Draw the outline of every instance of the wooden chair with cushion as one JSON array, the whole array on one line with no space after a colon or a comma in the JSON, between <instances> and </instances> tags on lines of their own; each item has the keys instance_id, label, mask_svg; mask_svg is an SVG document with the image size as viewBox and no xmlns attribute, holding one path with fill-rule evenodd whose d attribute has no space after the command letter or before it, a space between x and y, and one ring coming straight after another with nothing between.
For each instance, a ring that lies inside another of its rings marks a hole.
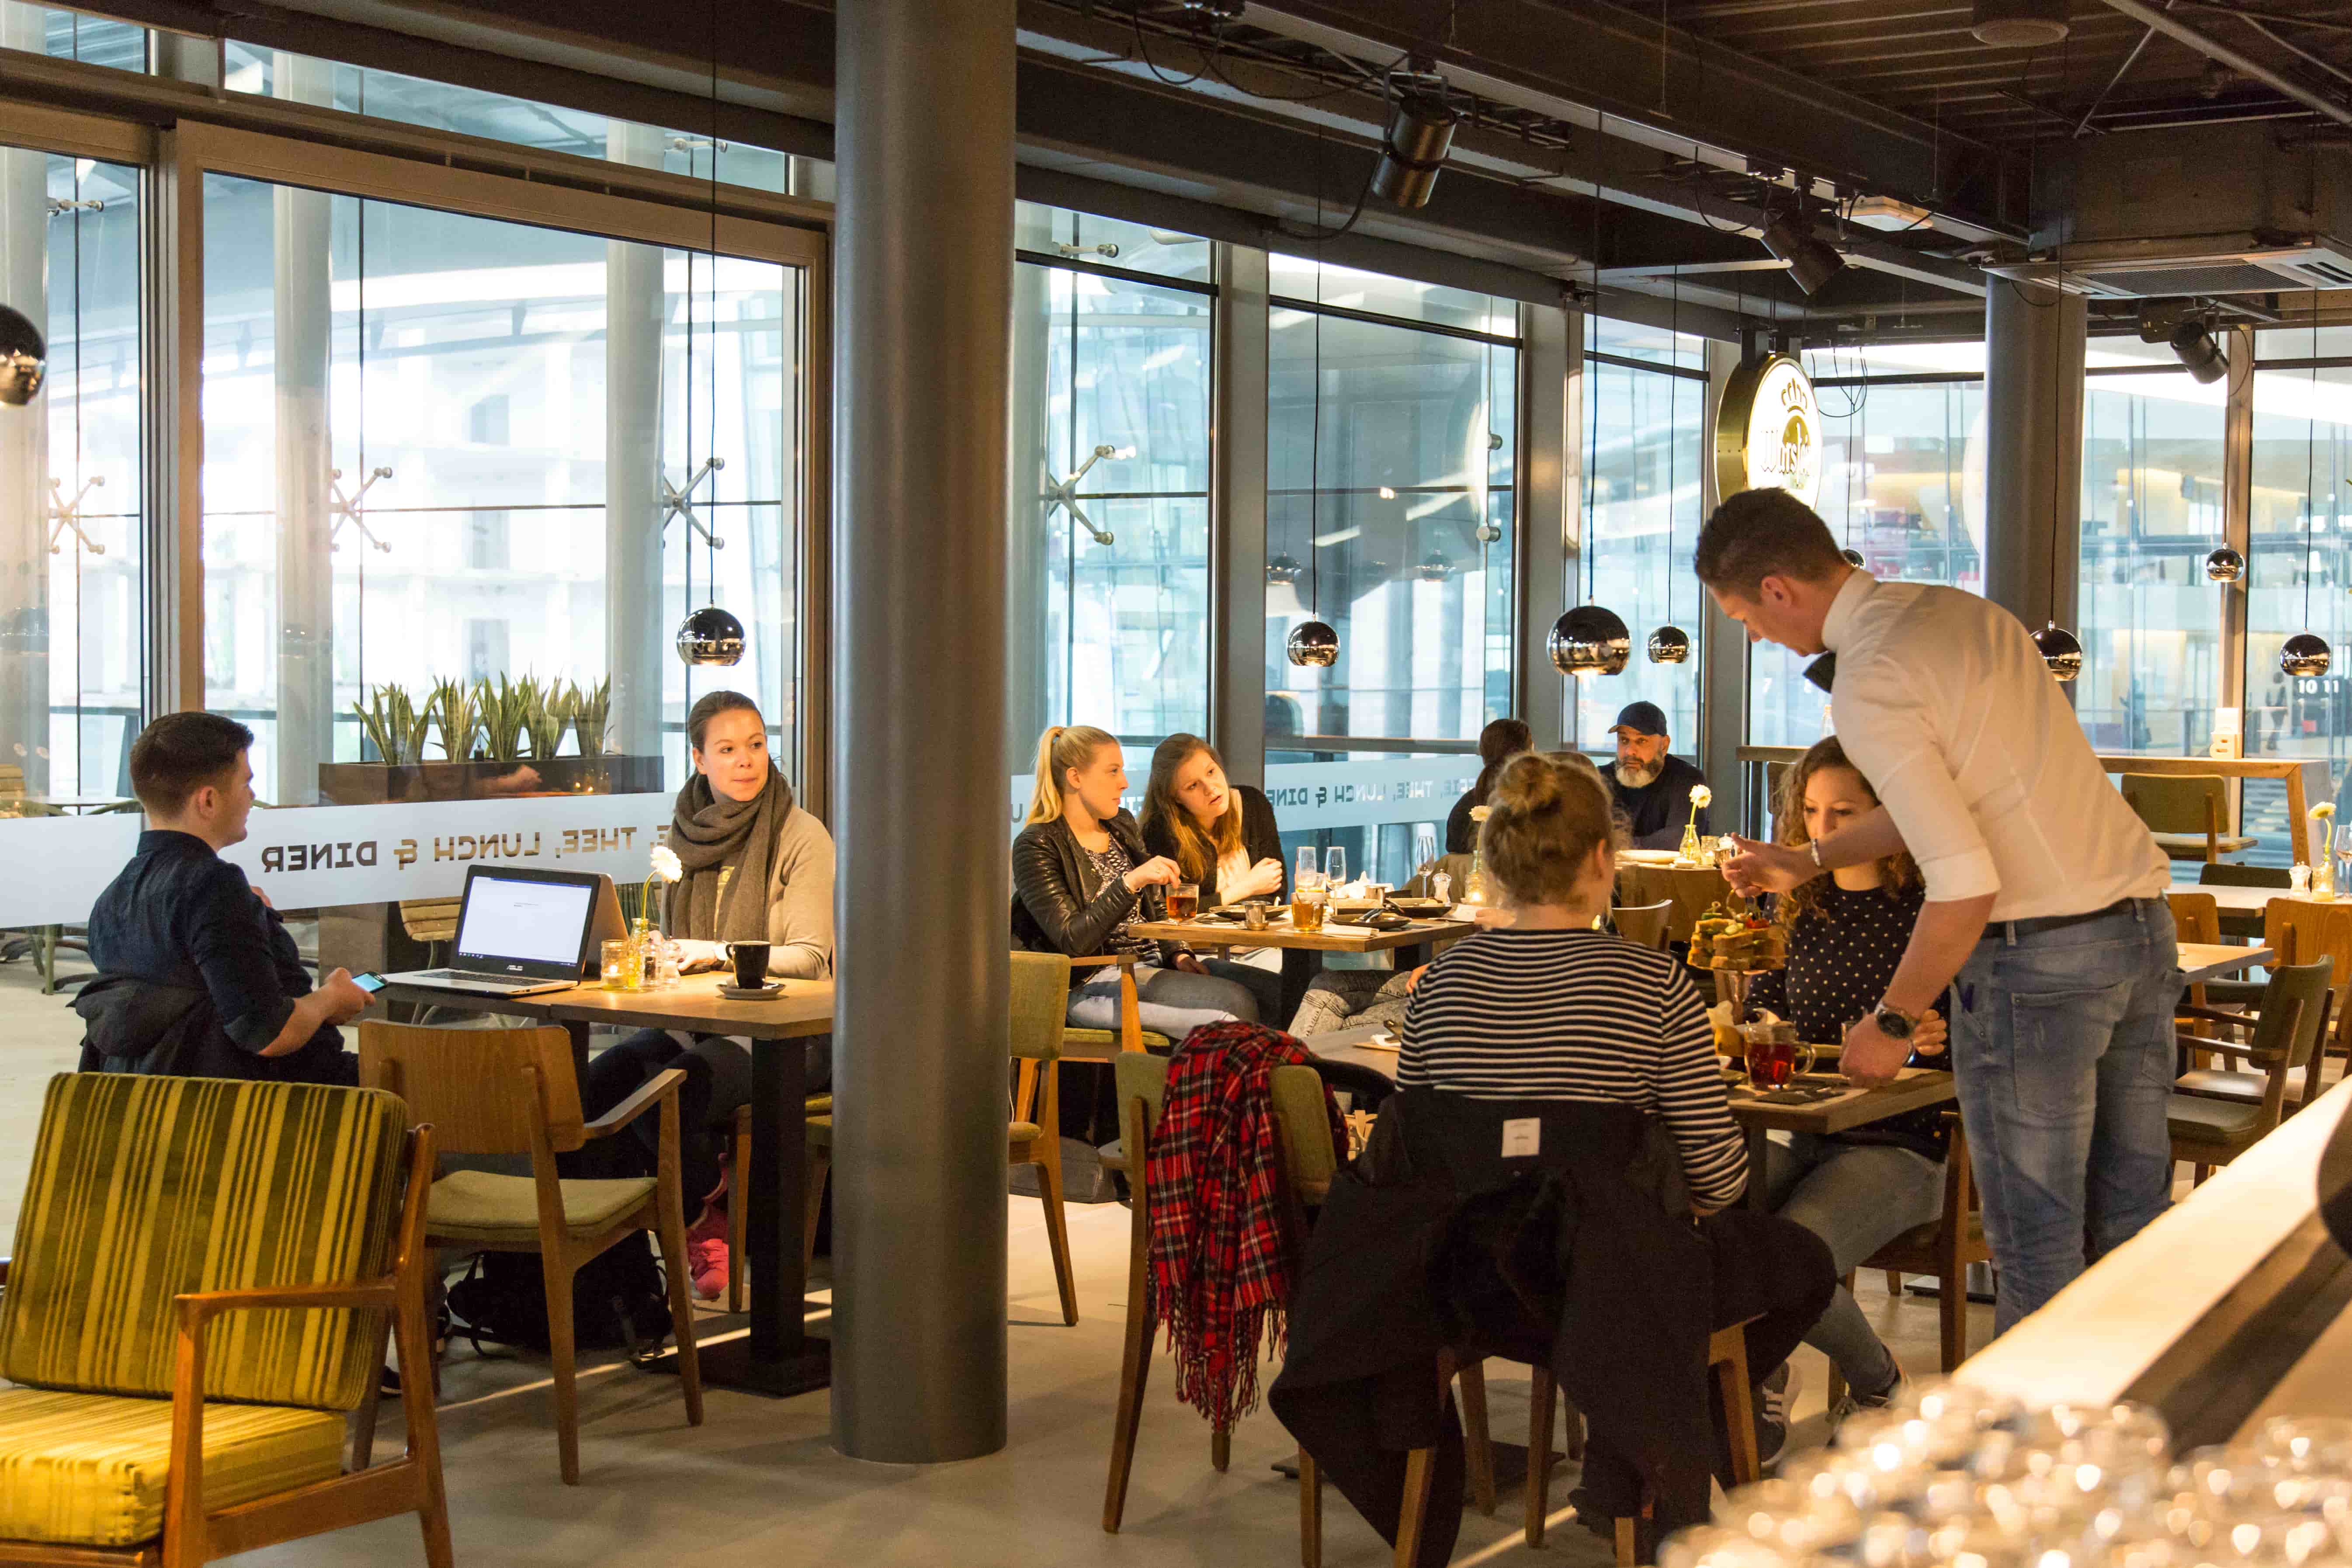
<instances>
[{"instance_id":1,"label":"wooden chair with cushion","mask_svg":"<svg viewBox=\"0 0 2352 1568\"><path fill-rule=\"evenodd\" d=\"M2328 1020L2334 964L2325 957L2315 963L2286 964L2274 969L2263 1006L2258 1016L2184 1007L2183 1016L2252 1036L2245 1045L2236 1045L2221 1037L2182 1036L2183 1047L2242 1061L2259 1073L2194 1071L2183 1075L2169 1100L2168 1116L2173 1159L2193 1164L2192 1182L2201 1184L2212 1167L2226 1164L2276 1128L2282 1117L2291 1078L2305 1071L2315 1081L2319 1042ZM2251 1103L2237 1094L2213 1092L2231 1086L2212 1080L2258 1076L2263 1087L2261 1100Z\"/></svg>"},{"instance_id":2,"label":"wooden chair with cushion","mask_svg":"<svg viewBox=\"0 0 2352 1568\"><path fill-rule=\"evenodd\" d=\"M1611 912L1611 920L1620 936L1638 945L1662 951L1665 948L1670 917L1674 907L1671 900L1647 905L1613 907Z\"/></svg>"},{"instance_id":3,"label":"wooden chair with cushion","mask_svg":"<svg viewBox=\"0 0 2352 1568\"><path fill-rule=\"evenodd\" d=\"M831 1165L829 1137L822 1147L813 1139L805 1142L803 1226L803 1274L813 1263L816 1233L821 1219L826 1182ZM747 1197L731 1196L728 1207L729 1250L726 1297L728 1311L740 1314L747 1310L746 1254L750 1203ZM752 1110L749 1105L738 1107L732 1118L730 1144L733 1172L751 1169ZM829 1092L805 1096L803 1112L810 1119L829 1118L834 1101Z\"/></svg>"},{"instance_id":4,"label":"wooden chair with cushion","mask_svg":"<svg viewBox=\"0 0 2352 1568\"><path fill-rule=\"evenodd\" d=\"M2283 893L2291 889L2292 880L2288 868L2216 862L2199 867L2199 885L2271 889ZM2226 910L2220 912L2221 929L2230 938L2253 938L2262 932L2263 917L2260 912Z\"/></svg>"},{"instance_id":5,"label":"wooden chair with cushion","mask_svg":"<svg viewBox=\"0 0 2352 1568\"><path fill-rule=\"evenodd\" d=\"M2263 943L2275 954L2278 966L2331 962L2334 973L2332 1016L2300 1078L2291 1078L2285 1086L2284 1112L2290 1115L2317 1097L2324 1086L2326 1058L2331 1052L2352 1062L2352 902L2320 903L2305 900L2276 899L2264 907ZM2196 1049L2190 1070L2175 1086L2184 1092L2258 1106L2268 1093L2267 1073L2211 1067L2209 1050ZM2210 1008L2242 1007L2258 1014L2269 996L2268 984L2212 982L2203 987ZM2214 1026L2194 1012L2183 1017L2185 1028L2201 1040Z\"/></svg>"},{"instance_id":6,"label":"wooden chair with cushion","mask_svg":"<svg viewBox=\"0 0 2352 1568\"><path fill-rule=\"evenodd\" d=\"M1941 1370L1948 1374L1956 1370L1968 1356L1968 1268L1990 1258L1984 1229L1980 1196L1974 1176L1963 1125L1956 1111L1944 1118L1949 1135L1943 1207L1938 1218L1895 1238L1864 1260L1864 1268L1885 1270L1889 1297L1899 1297L1905 1274L1929 1275L1937 1279ZM1843 1373L1832 1363L1827 1403L1833 1410L1846 1394ZM1850 1293L1854 1289L1858 1270L1848 1273L1843 1283Z\"/></svg>"},{"instance_id":7,"label":"wooden chair with cushion","mask_svg":"<svg viewBox=\"0 0 2352 1568\"><path fill-rule=\"evenodd\" d=\"M2255 846L2256 838L2230 832L2231 808L2227 779L2218 774L2189 775L2124 773L2118 777L2117 789L2149 829L2157 844L2173 860L2216 862L2223 853L2238 853Z\"/></svg>"},{"instance_id":8,"label":"wooden chair with cushion","mask_svg":"<svg viewBox=\"0 0 2352 1568\"><path fill-rule=\"evenodd\" d=\"M435 1139L389 1094L320 1086L104 1074L63 1074L48 1085L11 1261L0 1267L0 1563L181 1568L405 1512L418 1514L427 1564L447 1568L452 1555L429 1380L404 1379L406 1452L377 1468L342 1459L347 1415L377 1395L383 1319L391 1318L404 1368L429 1365L425 1221Z\"/></svg>"},{"instance_id":9,"label":"wooden chair with cushion","mask_svg":"<svg viewBox=\"0 0 2352 1568\"><path fill-rule=\"evenodd\" d=\"M2219 904L2212 893L2177 891L2166 895L2175 924L2178 941L2186 943L2219 944L2221 938ZM2187 998L2193 1005L2203 1007L2210 1004L2204 983L2189 986Z\"/></svg>"},{"instance_id":10,"label":"wooden chair with cushion","mask_svg":"<svg viewBox=\"0 0 2352 1568\"><path fill-rule=\"evenodd\" d=\"M544 1279L561 1475L568 1486L580 1480L572 1312L574 1275L583 1264L641 1230L654 1233L663 1258L681 1390L689 1425L701 1425L703 1411L690 1300L678 1164L677 1089L686 1076L674 1068L662 1072L593 1124L584 1122L568 1037L561 1027L492 1029L431 1028L367 1020L358 1032L362 1079L402 1096L414 1116L436 1126L439 1149L460 1155L530 1155L530 1176L459 1170L439 1179L431 1189L427 1225L429 1245L455 1249L538 1253ZM554 1157L624 1131L648 1111L660 1118L656 1177L559 1179Z\"/></svg>"}]
</instances>

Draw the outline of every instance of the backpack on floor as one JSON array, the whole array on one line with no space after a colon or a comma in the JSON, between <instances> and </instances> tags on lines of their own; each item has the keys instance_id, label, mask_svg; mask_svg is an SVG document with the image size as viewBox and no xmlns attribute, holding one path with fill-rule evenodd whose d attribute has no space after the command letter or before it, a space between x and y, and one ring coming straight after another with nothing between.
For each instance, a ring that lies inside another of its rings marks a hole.
<instances>
[{"instance_id":1,"label":"backpack on floor","mask_svg":"<svg viewBox=\"0 0 2352 1568\"><path fill-rule=\"evenodd\" d=\"M658 1348L672 1328L664 1279L647 1234L639 1231L583 1265L573 1278L574 1344L581 1349L626 1348L633 1359ZM540 1258L531 1252L485 1252L475 1257L466 1277L448 1287L446 1308L452 1335L543 1352L550 1348L544 1282Z\"/></svg>"}]
</instances>

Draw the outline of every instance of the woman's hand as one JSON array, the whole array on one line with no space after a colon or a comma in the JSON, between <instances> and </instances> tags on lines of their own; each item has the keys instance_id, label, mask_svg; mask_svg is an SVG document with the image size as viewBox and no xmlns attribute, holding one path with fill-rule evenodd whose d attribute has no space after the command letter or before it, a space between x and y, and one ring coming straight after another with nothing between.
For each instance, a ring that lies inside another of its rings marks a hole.
<instances>
[{"instance_id":1,"label":"woman's hand","mask_svg":"<svg viewBox=\"0 0 2352 1568\"><path fill-rule=\"evenodd\" d=\"M1231 890L1220 889L1221 897L1227 902L1280 892L1285 878L1285 868L1282 861L1272 857L1257 861L1242 878L1237 888Z\"/></svg>"},{"instance_id":2,"label":"woman's hand","mask_svg":"<svg viewBox=\"0 0 2352 1568\"><path fill-rule=\"evenodd\" d=\"M1175 968L1187 973L1203 974L1207 973L1202 960L1194 953L1189 950L1177 952L1173 960Z\"/></svg>"},{"instance_id":3,"label":"woman's hand","mask_svg":"<svg viewBox=\"0 0 2352 1568\"><path fill-rule=\"evenodd\" d=\"M1946 1053L1948 1037L1948 1025L1938 1013L1931 1009L1923 1015L1912 1037L1913 1054L1923 1057L1937 1057Z\"/></svg>"},{"instance_id":4,"label":"woman's hand","mask_svg":"<svg viewBox=\"0 0 2352 1568\"><path fill-rule=\"evenodd\" d=\"M1406 978L1406 988L1408 994L1414 992L1430 967L1424 964L1416 967L1408 972Z\"/></svg>"},{"instance_id":5,"label":"woman's hand","mask_svg":"<svg viewBox=\"0 0 2352 1568\"><path fill-rule=\"evenodd\" d=\"M1172 860L1165 857L1155 857L1130 869L1122 879L1129 891L1139 893L1146 887L1156 885L1165 887L1174 885L1181 879L1180 869Z\"/></svg>"}]
</instances>

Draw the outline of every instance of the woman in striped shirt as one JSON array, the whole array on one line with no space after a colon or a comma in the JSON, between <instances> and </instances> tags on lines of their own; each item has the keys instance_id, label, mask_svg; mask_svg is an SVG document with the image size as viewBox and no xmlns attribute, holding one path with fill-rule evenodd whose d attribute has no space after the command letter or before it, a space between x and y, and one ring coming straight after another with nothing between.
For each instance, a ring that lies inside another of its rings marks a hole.
<instances>
[{"instance_id":1,"label":"woman in striped shirt","mask_svg":"<svg viewBox=\"0 0 2352 1568\"><path fill-rule=\"evenodd\" d=\"M1715 1321L1725 1325L1755 1317L1746 1331L1750 1366L1760 1376L1780 1366L1827 1304L1835 1283L1827 1247L1800 1225L1732 1205L1748 1177L1743 1137L1730 1115L1704 1007L1684 968L1675 959L1593 929L1612 900L1614 831L1609 794L1591 773L1526 753L1507 761L1496 780L1480 840L1485 867L1501 902L1501 923L1460 941L1435 960L1412 994L1402 1033L1398 1081L1482 1100L1553 1099L1631 1103L1657 1117L1674 1140L1715 1261ZM1759 1449L1769 1459L1784 1443L1793 1384L1762 1387L1757 1402Z\"/></svg>"}]
</instances>

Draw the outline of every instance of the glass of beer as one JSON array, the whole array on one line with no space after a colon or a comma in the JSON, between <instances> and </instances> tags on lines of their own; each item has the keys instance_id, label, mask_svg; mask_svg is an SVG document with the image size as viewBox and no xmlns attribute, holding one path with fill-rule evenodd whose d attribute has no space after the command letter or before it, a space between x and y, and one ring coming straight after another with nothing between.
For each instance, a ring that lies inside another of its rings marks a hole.
<instances>
[{"instance_id":1,"label":"glass of beer","mask_svg":"<svg viewBox=\"0 0 2352 1568\"><path fill-rule=\"evenodd\" d=\"M1323 928L1328 889L1321 887L1299 889L1295 895L1292 906L1292 924L1294 931L1306 934L1318 933Z\"/></svg>"},{"instance_id":2,"label":"glass of beer","mask_svg":"<svg viewBox=\"0 0 2352 1568\"><path fill-rule=\"evenodd\" d=\"M1196 917L1199 906L1199 888L1197 884L1186 882L1171 885L1167 894L1167 914L1171 921L1188 922Z\"/></svg>"}]
</instances>

